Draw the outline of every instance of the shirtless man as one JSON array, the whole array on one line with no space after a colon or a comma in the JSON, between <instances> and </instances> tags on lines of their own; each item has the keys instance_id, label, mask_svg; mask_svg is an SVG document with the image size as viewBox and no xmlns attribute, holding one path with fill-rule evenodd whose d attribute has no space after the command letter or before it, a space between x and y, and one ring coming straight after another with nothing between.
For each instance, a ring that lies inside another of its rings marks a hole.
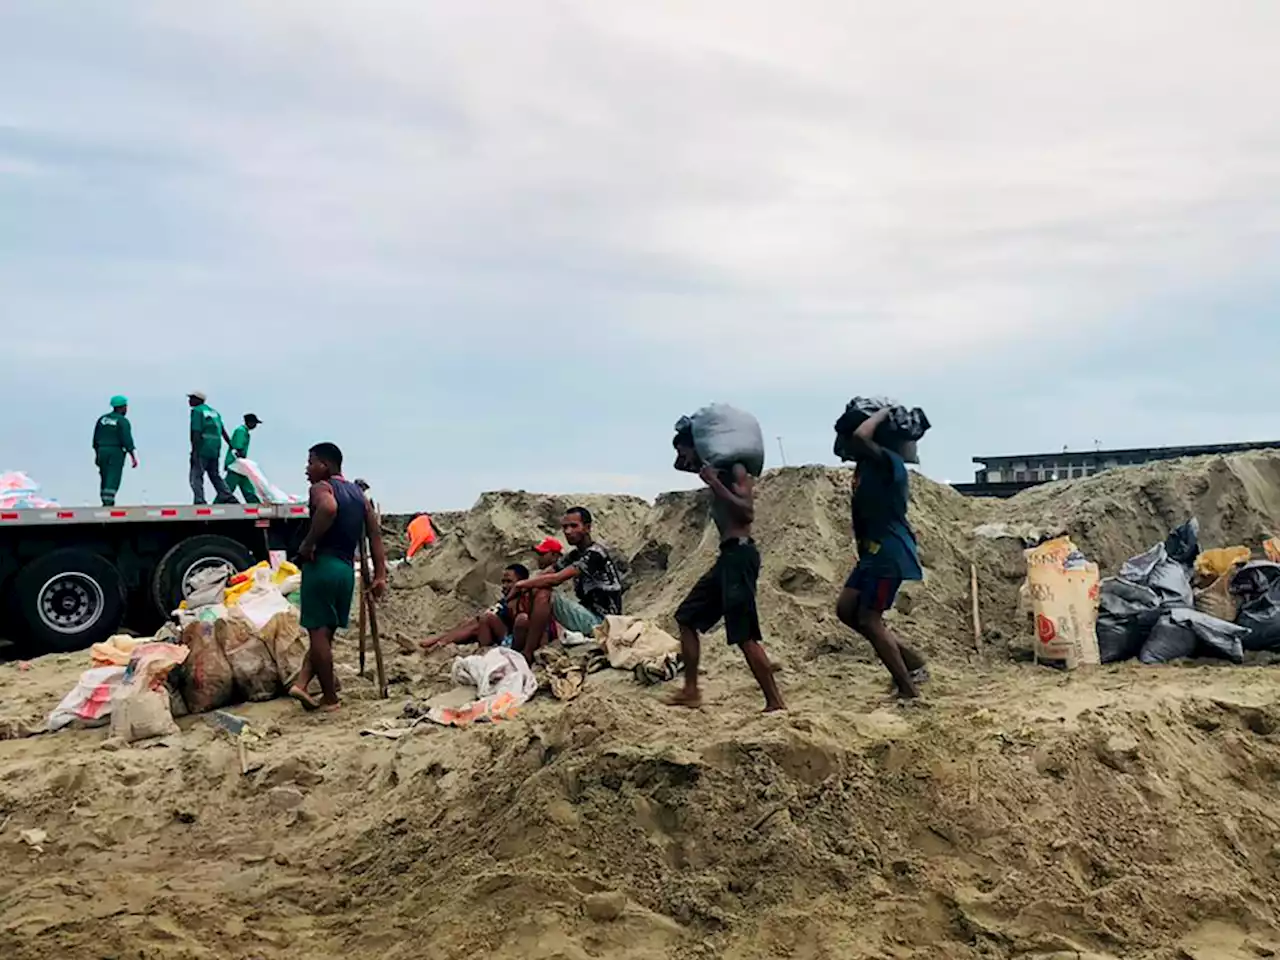
<instances>
[{"instance_id":1,"label":"shirtless man","mask_svg":"<svg viewBox=\"0 0 1280 960\"><path fill-rule=\"evenodd\" d=\"M684 688L669 699L670 705L697 708L702 704L698 680L700 636L724 619L728 643L740 647L751 671L765 696L765 713L785 709L770 662L763 647L756 600L756 591L761 559L751 534L754 517L754 481L740 462L725 472L703 463L694 448L680 435L675 440L677 470L696 472L712 492L712 516L720 535L720 553L713 567L699 579L676 612L684 667Z\"/></svg>"}]
</instances>

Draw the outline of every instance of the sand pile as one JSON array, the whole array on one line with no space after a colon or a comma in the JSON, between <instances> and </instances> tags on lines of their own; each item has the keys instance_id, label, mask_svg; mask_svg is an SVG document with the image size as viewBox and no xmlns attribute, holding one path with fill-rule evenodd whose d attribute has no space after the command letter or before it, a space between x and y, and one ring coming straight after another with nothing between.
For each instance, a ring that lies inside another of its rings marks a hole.
<instances>
[{"instance_id":1,"label":"sand pile","mask_svg":"<svg viewBox=\"0 0 1280 960\"><path fill-rule=\"evenodd\" d=\"M663 688L639 687L627 673L594 674L576 702L534 698L512 722L463 730L423 727L396 741L360 736L360 730L400 714L404 699L445 691L451 653L389 658L394 698L381 702L354 672L351 644L339 647L346 705L336 717L303 716L287 701L236 707L258 733L245 753L206 719L184 718L182 735L162 746L115 749L98 730L0 743L0 955L9 958L417 958L526 957L547 960L763 960L774 957L1239 960L1280 950L1280 673L1262 667L1121 665L1067 675L1009 662L996 642L973 657L968 594L970 558L977 562L990 638L1017 633L1018 534L1061 526L1109 570L1195 513L1210 544L1256 541L1280 527L1280 459L1251 456L1121 472L1035 491L1004 504L972 502L924 479L913 482L914 518L928 575L897 622L937 658L927 704L903 706L887 700L883 673L829 612L850 564L847 471L810 467L773 472L761 482L758 531L763 550L761 606L789 712L766 717L740 657L713 635L704 662L707 708L691 713L662 706ZM630 609L664 620L715 551L704 493L673 494L659 499L487 494L473 510L437 516L441 541L396 577L384 617L391 628L418 637L491 600L501 568L550 532L571 501L597 512L597 531L631 562ZM83 657L43 657L27 671L0 665L0 713L48 711L84 667Z\"/></svg>"},{"instance_id":2,"label":"sand pile","mask_svg":"<svg viewBox=\"0 0 1280 960\"><path fill-rule=\"evenodd\" d=\"M1103 473L1091 478L1041 487L1004 502L967 500L947 486L913 475L911 521L919 539L926 582L908 586L894 618L900 630L935 657L969 657L974 648L970 607L970 563L976 563L985 640L1000 649L1029 639L1017 607L1017 591L1024 577L1023 538L1064 530L1108 574L1191 516L1200 517L1202 543L1209 546L1244 544L1255 546L1280 529L1280 455L1252 454L1226 458L1204 458ZM853 641L834 617L834 601L854 561L848 507L850 470L803 466L768 472L759 485L756 534L762 553L760 605L766 636L787 656L808 655ZM395 575L388 617L398 630L418 636L446 627L496 598L501 568L514 560L531 564L531 545L549 534L556 535L562 510L578 499L518 493L493 493L484 495L472 510L437 516L440 541ZM712 563L717 545L706 491L666 494L650 505L634 497L579 497L596 515L595 533L629 559L633 584L626 597L627 611L654 618L673 630L672 613L695 580Z\"/></svg>"}]
</instances>

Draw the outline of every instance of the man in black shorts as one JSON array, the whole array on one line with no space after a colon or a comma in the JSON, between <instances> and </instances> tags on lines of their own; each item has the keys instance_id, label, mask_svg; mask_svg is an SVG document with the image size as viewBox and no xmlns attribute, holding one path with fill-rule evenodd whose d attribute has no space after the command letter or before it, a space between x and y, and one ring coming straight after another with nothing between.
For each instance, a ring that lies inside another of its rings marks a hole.
<instances>
[{"instance_id":1,"label":"man in black shorts","mask_svg":"<svg viewBox=\"0 0 1280 960\"><path fill-rule=\"evenodd\" d=\"M698 473L713 493L711 511L721 539L719 556L711 569L697 582L674 616L679 626L685 680L683 689L669 699L671 705L698 708L701 704L698 676L700 653L700 633L709 631L723 618L729 644L740 647L751 671L765 696L765 713L785 709L771 664L763 647L756 600L756 590L761 558L751 535L754 512L754 481L742 464L734 464L731 470L721 472L702 462L694 448L676 436L677 469Z\"/></svg>"}]
</instances>

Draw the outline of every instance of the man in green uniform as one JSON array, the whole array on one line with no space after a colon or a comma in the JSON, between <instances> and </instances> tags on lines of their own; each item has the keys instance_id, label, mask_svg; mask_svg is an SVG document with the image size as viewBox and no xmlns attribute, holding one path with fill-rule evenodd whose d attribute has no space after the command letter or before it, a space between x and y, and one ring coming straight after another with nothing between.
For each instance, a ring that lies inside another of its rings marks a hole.
<instances>
[{"instance_id":1,"label":"man in green uniform","mask_svg":"<svg viewBox=\"0 0 1280 960\"><path fill-rule=\"evenodd\" d=\"M190 474L189 478L195 505L205 505L204 476L208 477L214 488L216 503L232 503L236 502L222 478L218 461L223 440L230 441L219 413L207 404L207 395L199 390L188 395L191 412L190 427L191 449Z\"/></svg>"},{"instance_id":2,"label":"man in green uniform","mask_svg":"<svg viewBox=\"0 0 1280 960\"><path fill-rule=\"evenodd\" d=\"M230 470L230 466L239 458L247 458L250 444L250 433L263 422L252 412L244 416L243 424L235 429L229 442L229 448L223 465L228 469L226 475L226 484L232 493L240 493L246 503L253 504L260 503L260 499L257 495L251 482L248 477Z\"/></svg>"},{"instance_id":3,"label":"man in green uniform","mask_svg":"<svg viewBox=\"0 0 1280 960\"><path fill-rule=\"evenodd\" d=\"M92 442L100 478L100 495L103 506L114 506L122 478L124 464L126 455L130 458L132 467L136 468L138 464L130 423L127 417L128 403L126 396L116 395L109 400L113 411L97 419Z\"/></svg>"}]
</instances>

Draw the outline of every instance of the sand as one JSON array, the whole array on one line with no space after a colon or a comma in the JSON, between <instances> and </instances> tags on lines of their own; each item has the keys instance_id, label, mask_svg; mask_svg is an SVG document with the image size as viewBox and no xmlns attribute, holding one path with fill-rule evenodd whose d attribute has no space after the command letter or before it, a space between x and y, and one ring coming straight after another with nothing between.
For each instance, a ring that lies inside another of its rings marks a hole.
<instances>
[{"instance_id":1,"label":"sand","mask_svg":"<svg viewBox=\"0 0 1280 960\"><path fill-rule=\"evenodd\" d=\"M565 705L542 694L506 724L460 730L422 728L396 742L359 735L375 719L398 716L406 698L447 690L450 653L391 658L393 698L379 702L343 647L344 713L306 716L285 700L235 708L258 731L244 775L236 744L204 718L181 719L182 734L159 746L117 748L100 729L0 742L0 956L8 958L629 958L1248 958L1280 950L1280 674L1268 667L1119 665L1067 675L1015 661L1024 633L1017 609L1018 541L973 534L1000 522L1011 535L1063 526L1108 570L1195 512L1211 545L1257 541L1280 526L1280 460L1257 455L1138 468L1033 491L1007 503L971 502L923 479L913 485L914 518L928 575L892 617L934 660L926 703L903 706L886 698L886 676L830 613L849 563L846 471L807 467L770 473L760 485L761 609L789 712L768 716L739 656L716 633L707 639L705 710L673 711L624 673L592 674L582 697ZM499 492L467 512L437 515L441 542L396 576L384 616L390 630L416 639L488 599L501 568L553 529L568 498ZM630 609L664 621L715 551L703 496L680 493L649 504L632 498L582 497L597 514L597 533L631 561ZM85 656L54 656L0 667L0 715L23 719L46 713L75 681ZM977 564L986 632L975 653L968 606L969 562ZM20 836L32 828L48 834L37 850Z\"/></svg>"}]
</instances>

